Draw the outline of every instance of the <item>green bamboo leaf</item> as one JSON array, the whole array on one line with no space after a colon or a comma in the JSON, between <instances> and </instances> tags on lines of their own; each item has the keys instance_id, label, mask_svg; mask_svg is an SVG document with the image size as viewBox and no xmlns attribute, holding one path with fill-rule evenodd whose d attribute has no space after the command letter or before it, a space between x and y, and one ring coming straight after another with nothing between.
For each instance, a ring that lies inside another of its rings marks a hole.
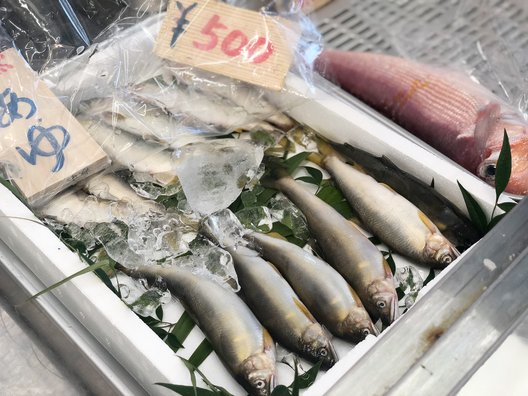
<instances>
[{"instance_id":1,"label":"green bamboo leaf","mask_svg":"<svg viewBox=\"0 0 528 396\"><path fill-rule=\"evenodd\" d=\"M291 174L307 159L310 154L309 152L301 152L291 157L284 161L284 165L286 168L289 174Z\"/></svg>"},{"instance_id":2,"label":"green bamboo leaf","mask_svg":"<svg viewBox=\"0 0 528 396\"><path fill-rule=\"evenodd\" d=\"M299 376L298 377L298 385L299 389L305 389L311 386L315 381L319 372L321 367L322 361L317 362L312 368L307 371Z\"/></svg>"},{"instance_id":3,"label":"green bamboo leaf","mask_svg":"<svg viewBox=\"0 0 528 396\"><path fill-rule=\"evenodd\" d=\"M512 202L506 202L498 204L498 207L502 210L507 213L511 211L517 204L518 203Z\"/></svg>"},{"instance_id":4,"label":"green bamboo leaf","mask_svg":"<svg viewBox=\"0 0 528 396\"><path fill-rule=\"evenodd\" d=\"M271 394L271 396L291 396L290 390L285 386L283 385L279 385L275 387Z\"/></svg>"},{"instance_id":5,"label":"green bamboo leaf","mask_svg":"<svg viewBox=\"0 0 528 396\"><path fill-rule=\"evenodd\" d=\"M319 169L311 167L306 166L305 169L314 180L315 182L314 184L320 185L322 181L323 177L323 174Z\"/></svg>"},{"instance_id":6,"label":"green bamboo leaf","mask_svg":"<svg viewBox=\"0 0 528 396\"><path fill-rule=\"evenodd\" d=\"M371 240L369 241L375 245L378 245L382 243L379 239L378 237L374 236L371 237L367 239Z\"/></svg>"},{"instance_id":7,"label":"green bamboo leaf","mask_svg":"<svg viewBox=\"0 0 528 396\"><path fill-rule=\"evenodd\" d=\"M270 200L275 194L276 196L277 191L272 189L266 188L257 196L257 201L256 206L266 206Z\"/></svg>"},{"instance_id":8,"label":"green bamboo leaf","mask_svg":"<svg viewBox=\"0 0 528 396\"><path fill-rule=\"evenodd\" d=\"M316 186L320 185L318 183L313 177L309 176L303 176L295 179L298 181L300 181L316 185Z\"/></svg>"},{"instance_id":9,"label":"green bamboo leaf","mask_svg":"<svg viewBox=\"0 0 528 396\"><path fill-rule=\"evenodd\" d=\"M423 286L426 286L430 281L434 279L436 275L435 274L435 270L431 268L428 275L424 281L423 284Z\"/></svg>"},{"instance_id":10,"label":"green bamboo leaf","mask_svg":"<svg viewBox=\"0 0 528 396\"><path fill-rule=\"evenodd\" d=\"M435 185L435 181L433 177L432 180L430 184L430 187L434 189Z\"/></svg>"},{"instance_id":11,"label":"green bamboo leaf","mask_svg":"<svg viewBox=\"0 0 528 396\"><path fill-rule=\"evenodd\" d=\"M486 216L484 212L478 203L472 195L457 181L460 190L462 194L471 220L476 228L482 233L486 233L487 229L487 221Z\"/></svg>"},{"instance_id":12,"label":"green bamboo leaf","mask_svg":"<svg viewBox=\"0 0 528 396\"><path fill-rule=\"evenodd\" d=\"M293 396L299 396L299 379L298 366L298 362L299 361L295 360L294 373L294 379L291 385L290 384L291 394Z\"/></svg>"},{"instance_id":13,"label":"green bamboo leaf","mask_svg":"<svg viewBox=\"0 0 528 396\"><path fill-rule=\"evenodd\" d=\"M511 172L512 161L511 156L511 152L508 135L505 128L502 147L496 164L495 177L495 186L497 201L498 198L505 190L510 178Z\"/></svg>"},{"instance_id":14,"label":"green bamboo leaf","mask_svg":"<svg viewBox=\"0 0 528 396\"><path fill-rule=\"evenodd\" d=\"M496 216L492 219L488 225L488 229L491 230L499 221L503 219L506 214L507 213L503 213Z\"/></svg>"},{"instance_id":15,"label":"green bamboo leaf","mask_svg":"<svg viewBox=\"0 0 528 396\"><path fill-rule=\"evenodd\" d=\"M163 321L163 307L161 305L156 309L156 313L155 311L157 318L161 321Z\"/></svg>"},{"instance_id":16,"label":"green bamboo leaf","mask_svg":"<svg viewBox=\"0 0 528 396\"><path fill-rule=\"evenodd\" d=\"M393 275L394 275L396 271L396 267L395 262L392 256L391 252L388 252L386 259L387 262L390 268Z\"/></svg>"},{"instance_id":17,"label":"green bamboo leaf","mask_svg":"<svg viewBox=\"0 0 528 396\"><path fill-rule=\"evenodd\" d=\"M185 311L181 316L174 326L171 332L178 340L182 345L192 330L194 328L195 324L189 314Z\"/></svg>"},{"instance_id":18,"label":"green bamboo leaf","mask_svg":"<svg viewBox=\"0 0 528 396\"><path fill-rule=\"evenodd\" d=\"M189 386L177 385L165 383L157 383L155 384L169 389L177 393L182 396L216 396L218 394L210 390L197 387Z\"/></svg>"},{"instance_id":19,"label":"green bamboo leaf","mask_svg":"<svg viewBox=\"0 0 528 396\"><path fill-rule=\"evenodd\" d=\"M272 232L275 232L286 238L293 235L293 231L290 228L283 224L279 222L275 222L274 224L273 222Z\"/></svg>"},{"instance_id":20,"label":"green bamboo leaf","mask_svg":"<svg viewBox=\"0 0 528 396\"><path fill-rule=\"evenodd\" d=\"M103 260L96 264L87 267L79 271L52 285L34 295L27 300L28 302L35 299L44 294L62 285L79 276L92 272L96 270L110 265L110 262L107 260Z\"/></svg>"},{"instance_id":21,"label":"green bamboo leaf","mask_svg":"<svg viewBox=\"0 0 528 396\"><path fill-rule=\"evenodd\" d=\"M183 346L182 344L175 335L171 333L167 333L165 340L164 340L167 345L175 352L181 348L183 348Z\"/></svg>"},{"instance_id":22,"label":"green bamboo leaf","mask_svg":"<svg viewBox=\"0 0 528 396\"><path fill-rule=\"evenodd\" d=\"M405 294L400 287L397 287L396 289L398 300L399 301L405 297Z\"/></svg>"},{"instance_id":23,"label":"green bamboo leaf","mask_svg":"<svg viewBox=\"0 0 528 396\"><path fill-rule=\"evenodd\" d=\"M336 188L334 186L328 185L323 187L322 187L318 193L316 195L325 202L332 206L333 205L343 201L344 197L342 193Z\"/></svg>"},{"instance_id":24,"label":"green bamboo leaf","mask_svg":"<svg viewBox=\"0 0 528 396\"><path fill-rule=\"evenodd\" d=\"M206 339L204 339L193 353L189 359L189 362L195 367L199 367L208 356L213 352L213 348L209 341Z\"/></svg>"},{"instance_id":25,"label":"green bamboo leaf","mask_svg":"<svg viewBox=\"0 0 528 396\"><path fill-rule=\"evenodd\" d=\"M291 236L286 237L288 241L289 242L296 245L300 247L304 247L306 245L306 241L300 239L295 237L296 236L291 235Z\"/></svg>"}]
</instances>

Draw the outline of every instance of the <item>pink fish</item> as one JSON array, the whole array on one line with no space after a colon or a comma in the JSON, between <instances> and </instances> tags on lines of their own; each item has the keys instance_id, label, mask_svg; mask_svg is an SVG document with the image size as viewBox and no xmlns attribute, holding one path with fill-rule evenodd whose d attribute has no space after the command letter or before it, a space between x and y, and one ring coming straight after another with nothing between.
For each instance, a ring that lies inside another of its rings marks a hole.
<instances>
[{"instance_id":1,"label":"pink fish","mask_svg":"<svg viewBox=\"0 0 528 396\"><path fill-rule=\"evenodd\" d=\"M520 112L468 77L460 73L447 71L400 58L381 54L327 50L317 59L316 66L318 71L399 124L418 137L489 183L494 184L496 164L503 141L503 134L506 129L510 141L512 157L512 172L506 192L519 195L528 195L528 123Z\"/></svg>"}]
</instances>

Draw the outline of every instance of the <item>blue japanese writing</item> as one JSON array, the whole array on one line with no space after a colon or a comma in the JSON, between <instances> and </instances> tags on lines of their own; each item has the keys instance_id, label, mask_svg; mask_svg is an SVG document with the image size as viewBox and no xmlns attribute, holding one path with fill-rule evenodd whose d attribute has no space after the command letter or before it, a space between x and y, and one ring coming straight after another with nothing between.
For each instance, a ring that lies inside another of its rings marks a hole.
<instances>
[{"instance_id":1,"label":"blue japanese writing","mask_svg":"<svg viewBox=\"0 0 528 396\"><path fill-rule=\"evenodd\" d=\"M170 47L172 48L175 46L178 39L185 30L185 27L191 22L187 19L187 15L197 6L197 3L193 3L193 4L186 8L182 4L182 3L177 0L176 5L181 14L180 18L177 20L177 24L173 29L173 36L171 40Z\"/></svg>"},{"instance_id":2,"label":"blue japanese writing","mask_svg":"<svg viewBox=\"0 0 528 396\"><path fill-rule=\"evenodd\" d=\"M36 164L37 156L48 157L56 156L56 163L51 172L58 172L64 165L64 151L70 140L70 136L68 132L64 127L57 125L47 128L40 126L32 126L28 131L27 137L30 145L30 150L29 154L20 147L15 147L18 152L26 161L32 165ZM51 147L51 151L45 151L40 146L44 139L48 142ZM53 133L54 130L62 133L61 144ZM37 136L35 138L35 132L39 132Z\"/></svg>"},{"instance_id":3,"label":"blue japanese writing","mask_svg":"<svg viewBox=\"0 0 528 396\"><path fill-rule=\"evenodd\" d=\"M31 99L23 97L17 97L19 96L8 87L0 96L0 128L7 128L17 119L23 118L30 119L36 112L36 105ZM28 113L26 115L20 113L24 111L23 106Z\"/></svg>"},{"instance_id":4,"label":"blue japanese writing","mask_svg":"<svg viewBox=\"0 0 528 396\"><path fill-rule=\"evenodd\" d=\"M39 125L34 125L28 129L27 137L30 149L29 153L20 147L16 147L17 152L31 165L36 165L38 156L56 158L56 164L50 171L57 172L61 170L65 162L64 150L70 141L70 134L63 126L57 125L46 127ZM10 88L6 88L0 95L0 128L6 128L10 126L18 119L30 119L37 113L37 107L34 101L25 97L20 97ZM47 143L51 150L42 149L42 144ZM56 134L61 134L57 139ZM43 120L38 119L39 123Z\"/></svg>"}]
</instances>

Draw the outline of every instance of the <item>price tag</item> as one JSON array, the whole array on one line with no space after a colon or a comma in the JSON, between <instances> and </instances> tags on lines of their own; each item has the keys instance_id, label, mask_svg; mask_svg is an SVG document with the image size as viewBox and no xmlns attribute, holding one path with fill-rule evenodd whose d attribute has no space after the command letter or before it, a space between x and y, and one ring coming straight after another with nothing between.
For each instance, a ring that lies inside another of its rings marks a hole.
<instances>
[{"instance_id":1,"label":"price tag","mask_svg":"<svg viewBox=\"0 0 528 396\"><path fill-rule=\"evenodd\" d=\"M31 205L41 205L52 196L83 178L103 169L109 162L105 153L84 129L68 110L28 66L15 49L12 48L0 53L0 161L6 172Z\"/></svg>"},{"instance_id":2,"label":"price tag","mask_svg":"<svg viewBox=\"0 0 528 396\"><path fill-rule=\"evenodd\" d=\"M251 11L209 0L177 0L170 3L164 22L159 33L154 51L160 57L213 72L275 90L281 90L292 60L292 51L298 39L298 34L295 24L283 18L265 16L255 11Z\"/></svg>"}]
</instances>

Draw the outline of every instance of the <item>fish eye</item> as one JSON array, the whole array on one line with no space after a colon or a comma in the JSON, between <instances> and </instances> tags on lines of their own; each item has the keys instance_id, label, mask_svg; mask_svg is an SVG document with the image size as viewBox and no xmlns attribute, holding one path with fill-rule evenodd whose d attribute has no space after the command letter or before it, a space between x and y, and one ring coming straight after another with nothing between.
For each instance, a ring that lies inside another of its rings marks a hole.
<instances>
[{"instance_id":1,"label":"fish eye","mask_svg":"<svg viewBox=\"0 0 528 396\"><path fill-rule=\"evenodd\" d=\"M257 389L261 389L265 387L265 381L261 380L256 380L254 384Z\"/></svg>"},{"instance_id":2,"label":"fish eye","mask_svg":"<svg viewBox=\"0 0 528 396\"><path fill-rule=\"evenodd\" d=\"M328 350L327 352L326 348L321 348L318 353L320 357L326 357L328 354Z\"/></svg>"},{"instance_id":3,"label":"fish eye","mask_svg":"<svg viewBox=\"0 0 528 396\"><path fill-rule=\"evenodd\" d=\"M484 172L486 177L495 177L496 171L496 165L494 164L489 164L484 168Z\"/></svg>"},{"instance_id":4,"label":"fish eye","mask_svg":"<svg viewBox=\"0 0 528 396\"><path fill-rule=\"evenodd\" d=\"M386 307L386 303L383 301L378 301L376 304L376 306L380 309L384 309Z\"/></svg>"},{"instance_id":5,"label":"fish eye","mask_svg":"<svg viewBox=\"0 0 528 396\"><path fill-rule=\"evenodd\" d=\"M365 337L371 334L369 329L366 328L362 330L363 337L364 335Z\"/></svg>"}]
</instances>

